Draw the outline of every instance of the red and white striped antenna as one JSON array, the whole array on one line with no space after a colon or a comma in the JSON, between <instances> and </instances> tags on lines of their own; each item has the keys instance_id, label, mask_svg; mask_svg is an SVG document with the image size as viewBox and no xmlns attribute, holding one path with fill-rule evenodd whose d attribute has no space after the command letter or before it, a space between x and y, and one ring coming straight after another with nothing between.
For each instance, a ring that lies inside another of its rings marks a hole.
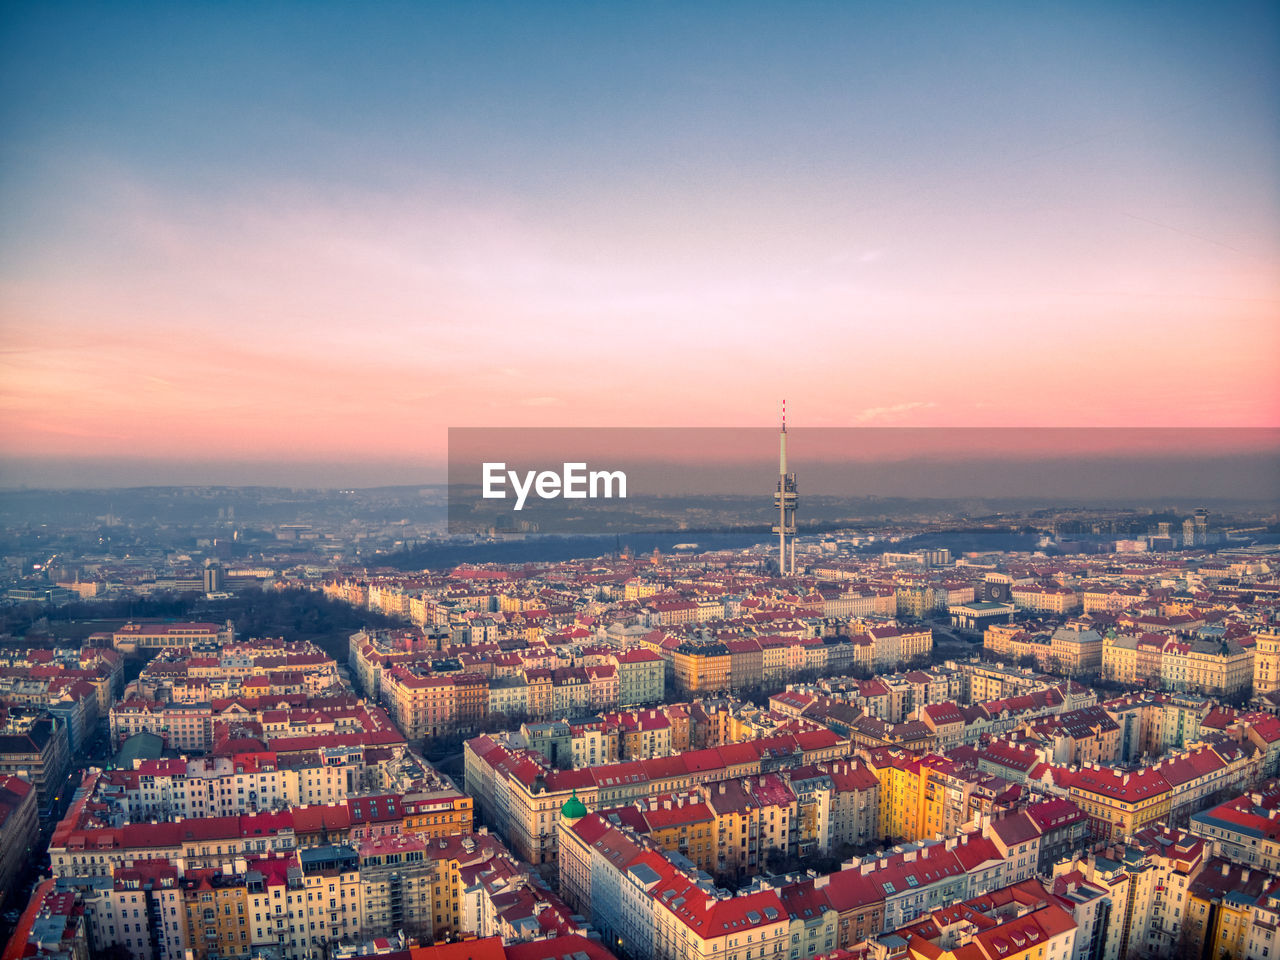
<instances>
[{"instance_id":1,"label":"red and white striped antenna","mask_svg":"<svg viewBox=\"0 0 1280 960\"><path fill-rule=\"evenodd\" d=\"M785 398L782 402L782 432L786 433L786 409Z\"/></svg>"}]
</instances>

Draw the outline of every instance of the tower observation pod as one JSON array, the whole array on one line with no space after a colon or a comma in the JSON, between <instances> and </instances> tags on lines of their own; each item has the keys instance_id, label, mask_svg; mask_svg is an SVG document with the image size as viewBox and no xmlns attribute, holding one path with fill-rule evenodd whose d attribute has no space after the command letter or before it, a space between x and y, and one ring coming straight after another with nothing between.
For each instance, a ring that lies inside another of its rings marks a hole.
<instances>
[{"instance_id":1,"label":"tower observation pod","mask_svg":"<svg viewBox=\"0 0 1280 960\"><path fill-rule=\"evenodd\" d=\"M798 493L795 473L788 473L787 464L787 437L785 407L785 400L782 407L782 424L780 436L780 474L775 497L775 506L779 512L779 523L773 527L773 532L779 536L779 572L781 576L793 576L795 572L795 545L796 527L795 516L798 505Z\"/></svg>"}]
</instances>

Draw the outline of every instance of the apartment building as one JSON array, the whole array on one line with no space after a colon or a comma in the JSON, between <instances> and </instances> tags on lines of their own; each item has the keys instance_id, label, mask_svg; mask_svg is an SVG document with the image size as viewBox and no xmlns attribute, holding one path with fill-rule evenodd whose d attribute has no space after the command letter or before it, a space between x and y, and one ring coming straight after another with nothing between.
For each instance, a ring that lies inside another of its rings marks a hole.
<instances>
[{"instance_id":1,"label":"apartment building","mask_svg":"<svg viewBox=\"0 0 1280 960\"><path fill-rule=\"evenodd\" d=\"M112 647L126 655L143 651L200 646L217 647L234 642L234 630L230 622L222 625L206 622L185 622L163 623L128 622L112 633Z\"/></svg>"},{"instance_id":2,"label":"apartment building","mask_svg":"<svg viewBox=\"0 0 1280 960\"><path fill-rule=\"evenodd\" d=\"M700 785L762 774L766 766L778 769L836 759L848 753L848 743L827 730L763 738L743 743L690 751L670 757L607 764L579 770L555 770L535 751L503 745L499 738L483 736L467 741L464 748L465 792L475 797L484 817L521 857L535 864L550 862L556 857L556 830L560 808L573 795L593 809L608 808L651 797L691 790Z\"/></svg>"}]
</instances>

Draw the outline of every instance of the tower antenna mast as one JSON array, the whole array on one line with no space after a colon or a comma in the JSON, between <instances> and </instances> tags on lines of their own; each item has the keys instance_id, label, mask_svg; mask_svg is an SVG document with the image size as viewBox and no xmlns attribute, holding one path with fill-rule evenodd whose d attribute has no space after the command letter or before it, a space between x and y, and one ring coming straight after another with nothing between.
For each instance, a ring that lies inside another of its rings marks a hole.
<instances>
[{"instance_id":1,"label":"tower antenna mast","mask_svg":"<svg viewBox=\"0 0 1280 960\"><path fill-rule=\"evenodd\" d=\"M779 572L781 576L795 576L795 540L796 530L795 515L798 504L798 494L795 474L788 472L787 461L787 437L785 399L783 400L780 439L779 481L775 495L775 505L779 511L779 522L772 530L779 535Z\"/></svg>"}]
</instances>

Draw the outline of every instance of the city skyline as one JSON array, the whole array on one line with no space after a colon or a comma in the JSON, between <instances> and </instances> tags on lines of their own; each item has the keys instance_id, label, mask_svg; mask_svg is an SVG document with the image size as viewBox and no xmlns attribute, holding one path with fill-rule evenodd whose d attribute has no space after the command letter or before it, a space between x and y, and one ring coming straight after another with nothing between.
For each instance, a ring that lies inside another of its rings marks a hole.
<instances>
[{"instance_id":1,"label":"city skyline","mask_svg":"<svg viewBox=\"0 0 1280 960\"><path fill-rule=\"evenodd\" d=\"M1224 8L1087 4L1059 10L825 5L559 8L288 5L275 8L10 8L5 15L2 114L6 132L0 279L0 484L136 483L201 464L240 464L222 482L307 482L352 471L401 483L443 460L448 426L768 426L784 391L795 422L810 426L1279 427L1280 283L1280 105L1275 7L1241 2Z\"/></svg>"}]
</instances>

